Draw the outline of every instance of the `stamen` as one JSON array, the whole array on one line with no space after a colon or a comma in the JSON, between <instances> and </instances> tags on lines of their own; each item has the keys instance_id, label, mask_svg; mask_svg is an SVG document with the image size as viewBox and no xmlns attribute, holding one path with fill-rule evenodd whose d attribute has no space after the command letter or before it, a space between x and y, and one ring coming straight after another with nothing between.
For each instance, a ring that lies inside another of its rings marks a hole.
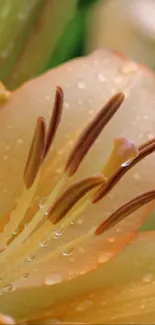
<instances>
[{"instance_id":1,"label":"stamen","mask_svg":"<svg viewBox=\"0 0 155 325\"><path fill-rule=\"evenodd\" d=\"M89 150L103 129L110 120L112 117L116 112L122 103L124 99L124 97L123 93L119 93L111 98L108 102L99 112L96 116L88 125L82 133L72 150L69 156L65 167L65 171L66 171L69 177L70 177L75 173L86 154Z\"/></svg>"},{"instance_id":2,"label":"stamen","mask_svg":"<svg viewBox=\"0 0 155 325\"><path fill-rule=\"evenodd\" d=\"M75 183L68 188L56 201L55 203L50 210L48 214L49 218L52 222L52 224L55 224L59 222L72 208L77 202L91 190L96 187L104 183L105 183L105 179L102 175L98 175L100 176L97 176L86 178L80 181Z\"/></svg>"},{"instance_id":3,"label":"stamen","mask_svg":"<svg viewBox=\"0 0 155 325\"><path fill-rule=\"evenodd\" d=\"M8 100L10 96L11 92L10 94L10 90L9 92L5 87L1 81L0 84L0 103L2 103Z\"/></svg>"},{"instance_id":4,"label":"stamen","mask_svg":"<svg viewBox=\"0 0 155 325\"><path fill-rule=\"evenodd\" d=\"M112 176L121 166L126 166L131 163L131 161L137 157L139 152L137 147L135 143L131 140L127 138L121 137L120 138L116 138L114 141L114 146L111 154L106 164L103 169L103 174L108 178Z\"/></svg>"},{"instance_id":5,"label":"stamen","mask_svg":"<svg viewBox=\"0 0 155 325\"><path fill-rule=\"evenodd\" d=\"M61 119L63 103L63 99L64 97L62 89L59 87L57 87L56 90L56 92L54 106L53 110L52 115L49 126L46 138L46 142L45 147L44 157L46 157L48 153L55 136L57 130Z\"/></svg>"},{"instance_id":6,"label":"stamen","mask_svg":"<svg viewBox=\"0 0 155 325\"><path fill-rule=\"evenodd\" d=\"M135 198L124 205L116 211L96 229L95 234L96 236L101 234L108 230L114 226L125 218L139 208L144 205L155 199L155 190L153 190L145 193Z\"/></svg>"},{"instance_id":7,"label":"stamen","mask_svg":"<svg viewBox=\"0 0 155 325\"><path fill-rule=\"evenodd\" d=\"M93 195L92 199L92 203L96 203L105 197L112 189L121 179L130 169L147 156L154 152L155 150L155 139L150 140L152 141L148 141L139 147L139 155L127 166L126 167L122 167L109 179L105 185L101 186L97 192Z\"/></svg>"},{"instance_id":8,"label":"stamen","mask_svg":"<svg viewBox=\"0 0 155 325\"><path fill-rule=\"evenodd\" d=\"M24 179L27 189L31 187L33 184L38 172L40 166L44 156L45 140L45 122L43 118L41 117L40 116L37 120L36 128L30 149L26 165L24 173Z\"/></svg>"}]
</instances>

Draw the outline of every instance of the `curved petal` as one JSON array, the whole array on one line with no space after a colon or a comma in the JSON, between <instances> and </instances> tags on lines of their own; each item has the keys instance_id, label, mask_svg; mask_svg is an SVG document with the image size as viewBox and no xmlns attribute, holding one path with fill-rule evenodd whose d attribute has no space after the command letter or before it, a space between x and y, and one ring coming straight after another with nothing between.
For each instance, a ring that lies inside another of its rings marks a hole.
<instances>
[{"instance_id":1,"label":"curved petal","mask_svg":"<svg viewBox=\"0 0 155 325\"><path fill-rule=\"evenodd\" d=\"M95 324L124 324L135 323L133 324L146 323L153 324L155 315L154 302L155 304L155 261L154 257L155 241L155 232L145 232L139 235L134 242L122 253L105 265L100 266L97 270L70 281L65 282L51 287L45 286L36 290L31 288L27 290L6 294L1 301L1 310L6 313L10 313L20 320L26 320L31 318L30 323L33 323L32 318L36 324L44 322L54 321L71 322L81 322ZM46 308L39 313L38 312L41 306ZM14 307L18 303L18 310ZM9 302L14 300L14 305ZM27 299L27 303L25 305L25 299Z\"/></svg>"},{"instance_id":2,"label":"curved petal","mask_svg":"<svg viewBox=\"0 0 155 325\"><path fill-rule=\"evenodd\" d=\"M108 125L87 156L76 175L75 180L100 172L111 150L113 138L120 136L127 136L139 144L153 136L155 117L154 111L155 99L154 91L155 87L155 79L153 74L133 63L107 50L103 50L81 59L75 60L53 70L38 78L27 83L13 93L7 103L0 108L0 125L1 129L0 142L0 153L2 158L0 172L0 179L1 201L0 212L3 213L11 207L21 190L24 166L36 121L38 115L44 116L49 121L56 85L60 85L64 89L65 99L63 117L56 139L54 149L50 154L45 164L44 173L37 195L40 199L36 199L34 208L38 207L39 200L47 195L59 178L69 151L75 139L84 126L106 102L112 94L122 91L126 94L126 99L117 114ZM154 189L154 176L150 171L154 169L154 157L150 156L136 166L129 172L103 201L96 205L89 205L88 209L78 219L75 223L70 225L64 234L57 240L53 238L49 250L53 251L59 246L63 249L63 245L83 235L106 218L116 209L134 196L143 191ZM147 207L143 207L119 225L105 235L79 246L72 256L65 257L60 254L57 259L49 259L48 264L51 273L62 273L62 279L70 277L69 271L75 275L97 266L98 260L104 262L108 254L109 260L124 244L129 241L148 215ZM119 244L120 232L123 239ZM111 245L113 239L115 243L115 248ZM37 286L37 280L32 283ZM45 264L39 268L40 272ZM79 254L83 263L79 263L80 259ZM29 279L26 285L30 285ZM42 250L40 254L46 252Z\"/></svg>"}]
</instances>

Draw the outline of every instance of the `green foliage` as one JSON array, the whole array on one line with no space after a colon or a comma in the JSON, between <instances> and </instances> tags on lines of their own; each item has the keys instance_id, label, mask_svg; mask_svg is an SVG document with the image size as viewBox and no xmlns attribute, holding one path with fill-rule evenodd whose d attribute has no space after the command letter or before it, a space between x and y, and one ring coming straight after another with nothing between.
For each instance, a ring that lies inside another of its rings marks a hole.
<instances>
[{"instance_id":1,"label":"green foliage","mask_svg":"<svg viewBox=\"0 0 155 325\"><path fill-rule=\"evenodd\" d=\"M82 55L84 52L85 30L87 16L91 7L97 0L11 0L0 0L0 78L10 90L17 87L26 80L42 73L48 69L62 63L71 58Z\"/></svg>"}]
</instances>

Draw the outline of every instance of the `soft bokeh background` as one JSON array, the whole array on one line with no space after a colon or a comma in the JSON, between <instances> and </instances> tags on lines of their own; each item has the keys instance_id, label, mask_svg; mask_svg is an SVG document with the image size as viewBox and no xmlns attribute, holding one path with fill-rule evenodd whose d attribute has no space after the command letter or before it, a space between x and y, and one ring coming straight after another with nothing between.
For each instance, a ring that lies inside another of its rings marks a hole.
<instances>
[{"instance_id":1,"label":"soft bokeh background","mask_svg":"<svg viewBox=\"0 0 155 325\"><path fill-rule=\"evenodd\" d=\"M155 0L52 0L0 0L0 78L10 90L17 87L26 80L70 59L90 52L99 47L106 46L120 51L138 61L146 64L155 69Z\"/></svg>"}]
</instances>

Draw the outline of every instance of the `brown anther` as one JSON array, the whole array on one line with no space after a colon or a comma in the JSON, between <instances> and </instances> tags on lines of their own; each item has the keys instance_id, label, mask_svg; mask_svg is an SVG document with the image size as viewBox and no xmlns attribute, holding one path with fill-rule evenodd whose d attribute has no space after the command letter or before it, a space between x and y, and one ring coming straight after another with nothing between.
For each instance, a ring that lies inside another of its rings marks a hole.
<instances>
[{"instance_id":1,"label":"brown anther","mask_svg":"<svg viewBox=\"0 0 155 325\"><path fill-rule=\"evenodd\" d=\"M59 87L56 88L55 100L53 109L51 119L49 125L48 131L47 132L45 148L44 156L45 158L48 153L53 141L58 127L61 119L63 103L64 96L63 94L63 90Z\"/></svg>"},{"instance_id":2,"label":"brown anther","mask_svg":"<svg viewBox=\"0 0 155 325\"><path fill-rule=\"evenodd\" d=\"M122 93L118 93L110 99L107 103L99 112L84 130L78 139L69 156L65 167L65 171L67 172L69 177L71 177L76 171L87 153L103 129L110 120L112 117L116 112L122 103L124 99L124 94Z\"/></svg>"},{"instance_id":3,"label":"brown anther","mask_svg":"<svg viewBox=\"0 0 155 325\"><path fill-rule=\"evenodd\" d=\"M27 188L30 188L33 184L34 181L36 177L40 166L42 162L44 156L45 142L45 122L43 118L42 117L38 117L36 126L34 134L29 153L24 172L24 181Z\"/></svg>"},{"instance_id":4,"label":"brown anther","mask_svg":"<svg viewBox=\"0 0 155 325\"><path fill-rule=\"evenodd\" d=\"M105 183L105 179L103 175L98 175L100 176L89 177L75 183L68 188L57 200L54 205L50 209L48 214L49 218L53 224L55 224L59 222L72 208L77 202L91 190L96 187L104 183Z\"/></svg>"},{"instance_id":5,"label":"brown anther","mask_svg":"<svg viewBox=\"0 0 155 325\"><path fill-rule=\"evenodd\" d=\"M117 171L114 174L107 182L107 183L99 188L97 192L93 195L92 199L92 203L95 203L99 201L104 198L121 179L130 169L147 156L154 152L155 150L155 140L152 139L151 141L148 141L139 147L139 154L128 166L124 167L122 167Z\"/></svg>"},{"instance_id":6,"label":"brown anther","mask_svg":"<svg viewBox=\"0 0 155 325\"><path fill-rule=\"evenodd\" d=\"M111 215L108 219L101 223L99 227L96 229L95 234L96 236L101 234L108 230L124 219L129 215L142 206L146 204L155 199L155 190L153 190L145 193L135 198L127 203L121 207Z\"/></svg>"}]
</instances>

